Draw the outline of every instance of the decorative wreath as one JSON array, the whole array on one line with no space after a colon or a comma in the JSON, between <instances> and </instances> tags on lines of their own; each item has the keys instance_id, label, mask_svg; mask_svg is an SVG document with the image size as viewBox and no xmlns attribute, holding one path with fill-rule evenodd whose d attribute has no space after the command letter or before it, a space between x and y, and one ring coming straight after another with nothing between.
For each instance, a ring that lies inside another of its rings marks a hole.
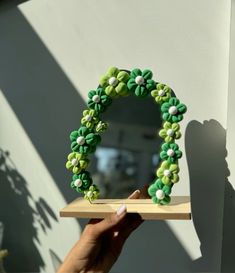
<instances>
[{"instance_id":1,"label":"decorative wreath","mask_svg":"<svg viewBox=\"0 0 235 273\"><path fill-rule=\"evenodd\" d=\"M187 110L186 106L177 99L170 87L162 83L156 82L152 79L153 74L149 69L141 70L137 68L130 72L119 69L115 67L111 67L100 79L98 89L89 91L88 96L87 109L83 111L83 116L81 120L81 125L79 129L71 132L70 136L72 152L68 156L68 160L65 167L73 172L71 187L78 192L83 192L86 200L92 201L98 198L99 194L99 189L93 182L90 174L86 169L89 163L88 155L96 150L97 145L101 142L101 138L100 134L108 128L108 124L100 119L100 115L105 111L112 102L112 100L120 97L127 96L134 93L138 97L144 98L150 94L161 107L163 126L158 135L165 140L162 145L160 153L161 163L156 172L157 179L148 187L148 192L152 199L153 203L164 205L169 203L171 199L170 196L173 185L179 181L179 172L178 159L182 157L182 153L175 141L181 137L180 127L179 122L183 119L183 115Z\"/></svg>"}]
</instances>

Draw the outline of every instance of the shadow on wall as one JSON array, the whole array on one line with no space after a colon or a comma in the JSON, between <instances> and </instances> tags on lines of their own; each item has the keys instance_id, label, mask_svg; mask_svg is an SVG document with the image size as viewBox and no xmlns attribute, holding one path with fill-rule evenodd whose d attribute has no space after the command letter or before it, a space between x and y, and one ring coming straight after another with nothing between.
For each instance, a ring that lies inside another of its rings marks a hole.
<instances>
[{"instance_id":1,"label":"shadow on wall","mask_svg":"<svg viewBox=\"0 0 235 273\"><path fill-rule=\"evenodd\" d=\"M233 186L229 182L228 179L225 186L224 207L224 211L223 232L222 257L221 273L222 272L235 272L235 261L234 257L235 241L235 192Z\"/></svg>"},{"instance_id":2,"label":"shadow on wall","mask_svg":"<svg viewBox=\"0 0 235 273\"><path fill-rule=\"evenodd\" d=\"M173 272L220 272L223 219L224 187L226 181L226 186L231 189L230 183L226 180L229 173L228 167L225 159L227 155L226 146L226 136L225 129L216 120L210 120L203 123L196 121L191 121L188 125L186 131L186 153L190 176L190 181L192 208L192 213L194 225L201 244L200 248L202 256L193 262L177 238L172 232L166 222L162 221L147 221L130 237L123 251L121 258L114 267L112 272L160 272L164 273ZM131 261L136 261L136 263L131 265L129 270L125 271L123 264L128 265ZM137 245L137 241L139 251L133 252Z\"/></svg>"},{"instance_id":3,"label":"shadow on wall","mask_svg":"<svg viewBox=\"0 0 235 273\"><path fill-rule=\"evenodd\" d=\"M186 132L186 152L190 178L191 197L193 222L198 236L201 243L201 249L202 257L193 263L193 269L197 271L220 271L221 261L221 255L223 224L224 189L231 190L231 186L227 178L230 174L226 160L227 153L226 146L226 130L215 120L211 120L205 121L202 124L197 121L191 121L188 126Z\"/></svg>"},{"instance_id":4,"label":"shadow on wall","mask_svg":"<svg viewBox=\"0 0 235 273\"><path fill-rule=\"evenodd\" d=\"M4 226L3 243L3 247L9 251L9 255L5 260L4 266L5 265L7 272L39 272L40 268L44 268L44 262L37 248L35 241L40 244L38 236L38 229L35 225L40 226L44 233L46 233L47 229L51 229L50 218L58 222L56 215L44 199L42 197L35 201L28 188L26 181L18 171L10 157L9 152L0 149L0 216L0 220Z\"/></svg>"},{"instance_id":5,"label":"shadow on wall","mask_svg":"<svg viewBox=\"0 0 235 273\"><path fill-rule=\"evenodd\" d=\"M65 170L65 163L70 147L69 135L71 131L79 127L82 110L86 107L78 92L68 79L58 64L19 10L15 7L4 11L0 10L0 35L1 39L0 48L0 87L15 113L57 184L58 187L67 201L75 199L78 195L68 185L71 179L71 175Z\"/></svg>"}]
</instances>

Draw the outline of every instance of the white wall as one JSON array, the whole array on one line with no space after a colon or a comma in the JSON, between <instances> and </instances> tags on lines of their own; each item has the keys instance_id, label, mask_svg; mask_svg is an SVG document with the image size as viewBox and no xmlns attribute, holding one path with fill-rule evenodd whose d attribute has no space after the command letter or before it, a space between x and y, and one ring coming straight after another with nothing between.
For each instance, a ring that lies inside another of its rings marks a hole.
<instances>
[{"instance_id":1,"label":"white wall","mask_svg":"<svg viewBox=\"0 0 235 273\"><path fill-rule=\"evenodd\" d=\"M221 261L223 204L224 184L227 176L225 162L225 133L227 118L227 103L230 17L230 1L215 1L211 0L189 1L184 0L172 1L161 0L144 2L135 0L121 1L90 1L34 0L22 4L17 8L11 8L0 15L0 30L4 35L5 40L0 49L4 65L1 70L3 80L0 87L16 113L59 187L65 194L67 201L73 199L63 182L67 178L62 163L68 144L65 144L68 133L76 122L76 117L81 111L88 90L97 86L98 78L112 65L122 68L131 69L135 67L150 68L154 73L155 79L168 84L174 89L177 95L189 108L182 125L184 137L180 142L181 147L185 147L184 156L180 163L181 173L181 180L175 189L175 194L184 195L191 193L192 201L193 221L187 222L170 221L166 222L147 222L131 237L125 248L121 257L112 272L155 272L178 271L182 272L199 271L219 271ZM55 141L48 141L55 132L57 137Z\"/></svg>"}]
</instances>

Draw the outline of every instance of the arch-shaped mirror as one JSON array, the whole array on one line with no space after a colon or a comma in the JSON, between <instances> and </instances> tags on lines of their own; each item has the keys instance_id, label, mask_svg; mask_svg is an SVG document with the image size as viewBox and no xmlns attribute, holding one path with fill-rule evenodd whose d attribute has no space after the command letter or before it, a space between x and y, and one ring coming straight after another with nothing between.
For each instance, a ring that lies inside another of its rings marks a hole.
<instances>
[{"instance_id":1,"label":"arch-shaped mirror","mask_svg":"<svg viewBox=\"0 0 235 273\"><path fill-rule=\"evenodd\" d=\"M135 189L141 187L145 184L150 184L148 192L154 203L165 205L171 201L170 196L173 185L179 181L178 159L183 155L175 141L181 136L179 122L183 119L183 115L186 111L186 106L177 99L172 89L165 84L154 81L151 70L132 69L132 71L120 70L113 66L101 77L98 88L89 92L87 104L88 108L84 110L80 128L70 134L72 152L68 156L66 166L73 174L71 185L77 192L84 193L84 197L91 202L100 196L106 198L121 198L126 196Z\"/></svg>"}]
</instances>

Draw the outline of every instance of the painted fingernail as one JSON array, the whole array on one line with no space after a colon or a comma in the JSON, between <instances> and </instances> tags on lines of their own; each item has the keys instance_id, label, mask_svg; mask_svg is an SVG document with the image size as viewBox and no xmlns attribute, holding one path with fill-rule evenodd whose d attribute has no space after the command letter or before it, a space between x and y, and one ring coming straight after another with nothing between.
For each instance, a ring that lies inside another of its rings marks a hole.
<instances>
[{"instance_id":1,"label":"painted fingernail","mask_svg":"<svg viewBox=\"0 0 235 273\"><path fill-rule=\"evenodd\" d=\"M134 197L139 195L140 194L140 190L136 190L129 196L129 200L130 199Z\"/></svg>"},{"instance_id":2,"label":"painted fingernail","mask_svg":"<svg viewBox=\"0 0 235 273\"><path fill-rule=\"evenodd\" d=\"M127 209L125 204L122 204L118 209L116 213L117 216L120 216L126 212L126 208Z\"/></svg>"}]
</instances>

